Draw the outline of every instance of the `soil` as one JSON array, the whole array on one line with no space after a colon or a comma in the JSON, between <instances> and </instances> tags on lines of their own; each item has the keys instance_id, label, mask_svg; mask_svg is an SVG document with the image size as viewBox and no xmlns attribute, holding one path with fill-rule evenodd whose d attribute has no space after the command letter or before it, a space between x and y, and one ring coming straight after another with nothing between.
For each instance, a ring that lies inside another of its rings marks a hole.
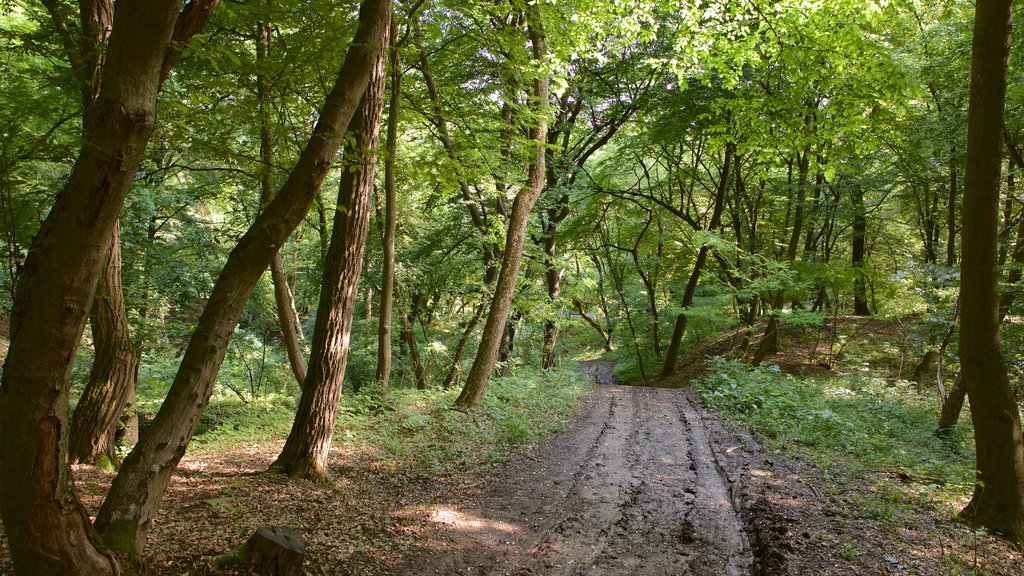
<instances>
[{"instance_id":1,"label":"soil","mask_svg":"<svg viewBox=\"0 0 1024 576\"><path fill-rule=\"evenodd\" d=\"M656 575L679 574L736 576L750 572L752 554L730 494L730 482L718 463L699 411L688 391L618 386L611 381L611 364L601 361L588 363L584 369L602 383L586 400L574 424L532 454L505 467L483 491L468 498L455 494L436 505L430 517L434 524L422 537L424 545L404 563L402 574L435 574Z\"/></svg>"},{"instance_id":2,"label":"soil","mask_svg":"<svg viewBox=\"0 0 1024 576\"><path fill-rule=\"evenodd\" d=\"M826 493L830 480L812 463L765 451L750 434L730 430L704 409L692 388L623 387L614 382L609 362L594 361L583 367L600 384L584 399L574 420L561 433L495 469L476 469L454 477L428 478L383 466L373 453L337 449L331 459L332 486L323 486L263 472L278 453L282 440L186 456L172 480L145 554L147 575L225 574L213 564L219 556L245 542L258 526L286 526L298 529L307 540L306 574L375 576L448 574L585 575L911 575L984 574L1021 576L1024 557L998 538L981 535L965 540L965 528L934 510L914 509L914 516L892 525L853 514L843 500L871 485L844 485ZM95 468L76 465L74 472L83 503L94 514L113 476ZM0 575L10 573L9 554L0 529ZM681 378L662 386L686 384L700 365L685 365Z\"/></svg>"}]
</instances>

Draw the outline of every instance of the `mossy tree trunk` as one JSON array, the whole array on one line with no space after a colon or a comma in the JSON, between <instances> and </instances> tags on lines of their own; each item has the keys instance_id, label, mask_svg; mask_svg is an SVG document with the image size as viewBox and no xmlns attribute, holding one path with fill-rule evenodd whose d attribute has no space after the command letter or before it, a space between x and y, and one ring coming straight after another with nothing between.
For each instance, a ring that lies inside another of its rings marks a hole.
<instances>
[{"instance_id":1,"label":"mossy tree trunk","mask_svg":"<svg viewBox=\"0 0 1024 576\"><path fill-rule=\"evenodd\" d=\"M90 85L99 88L84 124L81 150L68 179L32 243L20 275L12 307L10 345L0 382L0 437L8 440L0 443L0 508L15 570L20 574L101 575L121 573L118 563L97 540L86 513L75 494L68 462L68 382L76 349L80 341L123 202L130 189L156 122L156 100L164 65L181 5L179 1L156 0L144 3L117 3L116 11L108 4L114 24L95 72L103 77Z\"/></svg>"}]
</instances>

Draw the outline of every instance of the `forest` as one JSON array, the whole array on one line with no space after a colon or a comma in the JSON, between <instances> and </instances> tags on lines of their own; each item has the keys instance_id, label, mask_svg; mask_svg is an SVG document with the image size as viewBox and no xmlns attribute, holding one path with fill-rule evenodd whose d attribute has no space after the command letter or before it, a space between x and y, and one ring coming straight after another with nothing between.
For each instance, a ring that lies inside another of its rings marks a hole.
<instances>
[{"instance_id":1,"label":"forest","mask_svg":"<svg viewBox=\"0 0 1024 576\"><path fill-rule=\"evenodd\" d=\"M1024 194L1024 45L1010 33L1020 15L1009 0L186 0L3 0L0 14L0 575L203 574L867 574L1024 574Z\"/></svg>"}]
</instances>

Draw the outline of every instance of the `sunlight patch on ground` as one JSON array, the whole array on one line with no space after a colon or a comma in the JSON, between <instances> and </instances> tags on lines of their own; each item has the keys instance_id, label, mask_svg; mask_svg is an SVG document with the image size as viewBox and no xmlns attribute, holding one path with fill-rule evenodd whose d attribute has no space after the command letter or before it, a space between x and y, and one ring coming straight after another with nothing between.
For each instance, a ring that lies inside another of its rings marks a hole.
<instances>
[{"instance_id":1,"label":"sunlight patch on ground","mask_svg":"<svg viewBox=\"0 0 1024 576\"><path fill-rule=\"evenodd\" d=\"M429 517L432 522L452 526L455 530L466 531L495 530L507 533L513 533L519 531L519 526L500 521L477 517L455 510L449 508L439 507L432 510Z\"/></svg>"}]
</instances>

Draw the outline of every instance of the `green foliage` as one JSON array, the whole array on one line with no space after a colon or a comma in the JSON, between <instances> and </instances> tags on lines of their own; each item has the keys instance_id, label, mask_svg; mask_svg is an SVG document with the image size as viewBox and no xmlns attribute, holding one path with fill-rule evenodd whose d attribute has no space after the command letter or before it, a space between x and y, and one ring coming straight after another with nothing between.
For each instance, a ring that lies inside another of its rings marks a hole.
<instances>
[{"instance_id":1,"label":"green foliage","mask_svg":"<svg viewBox=\"0 0 1024 576\"><path fill-rule=\"evenodd\" d=\"M949 439L935 437L936 410L934 395L903 381L891 382L865 374L835 376L787 375L775 367L754 368L738 362L716 358L711 361L708 375L701 383L702 394L709 406L752 428L768 439L770 445L803 453L831 474L857 478L869 471L888 477L905 478L911 492L882 480L878 493L867 495L852 503L877 520L893 520L900 507L917 499L949 504L960 500L970 493L974 486L973 443L967 425L959 426Z\"/></svg>"}]
</instances>

